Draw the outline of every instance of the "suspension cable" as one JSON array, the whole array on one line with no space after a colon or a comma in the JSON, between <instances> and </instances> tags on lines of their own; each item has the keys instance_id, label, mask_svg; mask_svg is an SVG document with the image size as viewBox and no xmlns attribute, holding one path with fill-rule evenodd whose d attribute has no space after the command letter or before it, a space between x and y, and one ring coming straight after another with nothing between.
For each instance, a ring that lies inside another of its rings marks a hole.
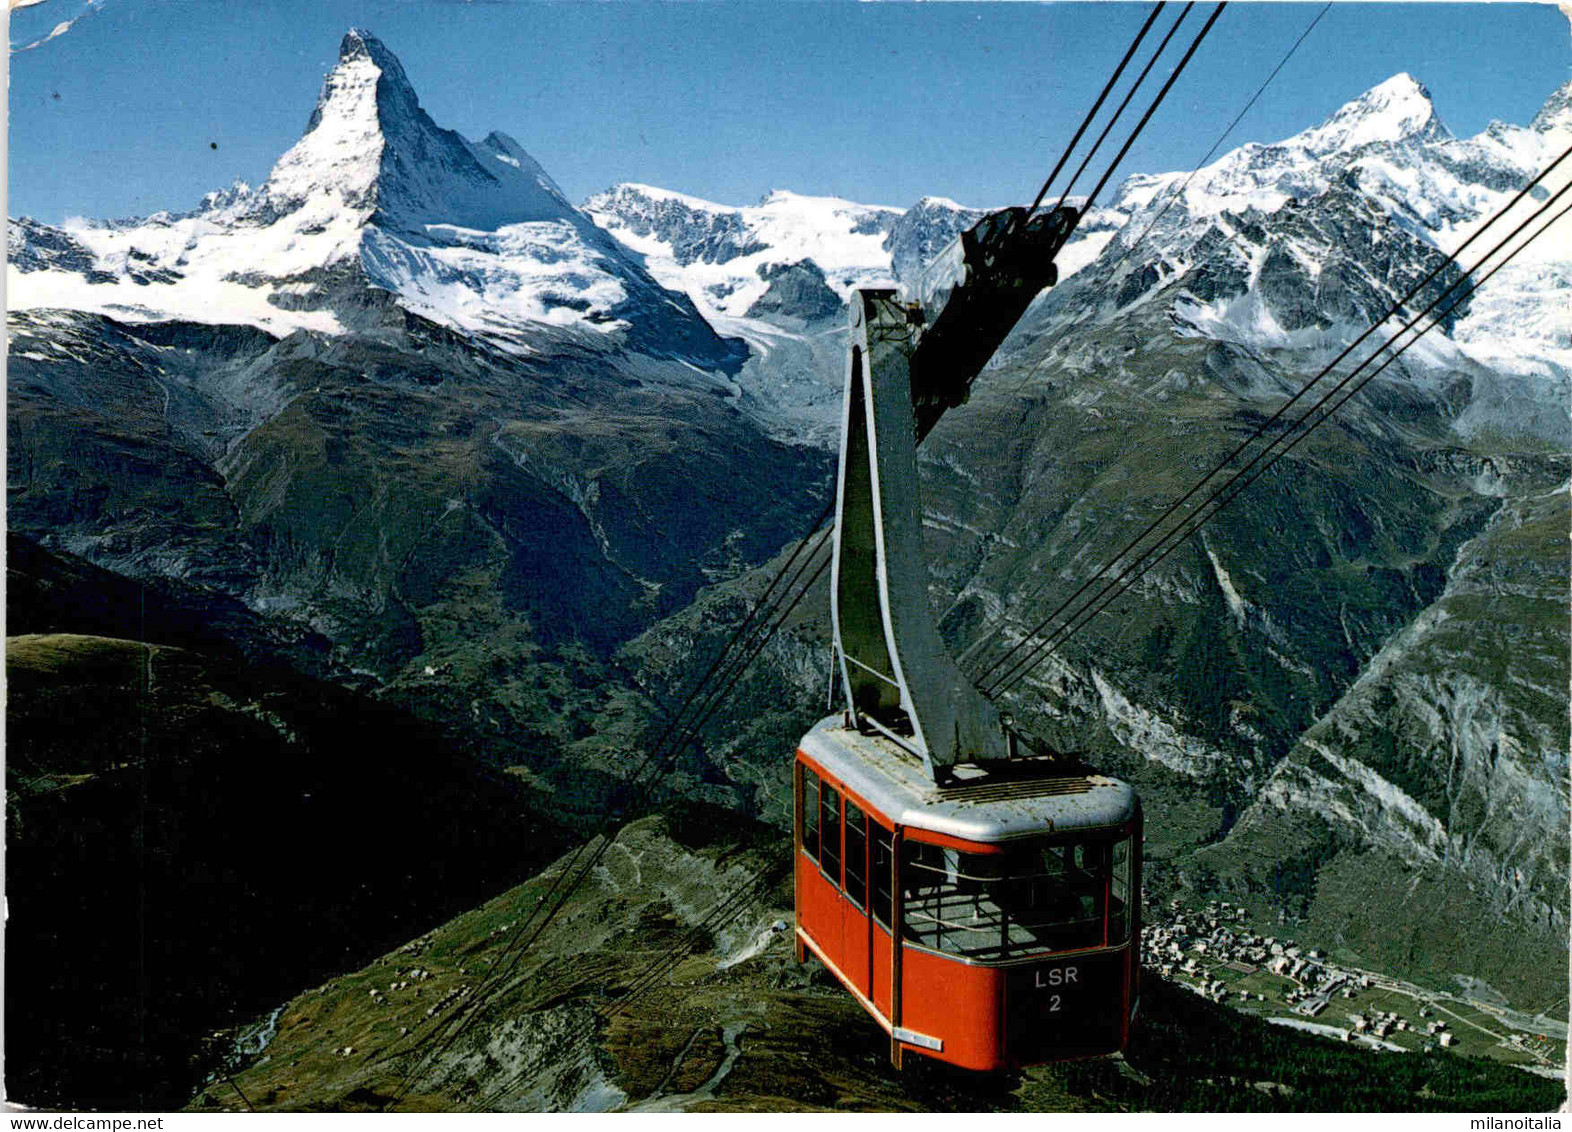
<instances>
[{"instance_id":1,"label":"suspension cable","mask_svg":"<svg viewBox=\"0 0 1572 1132\"><path fill-rule=\"evenodd\" d=\"M1082 211L1090 208L1104 186L1122 161L1153 115L1162 103L1227 5L1226 1L1217 5L1144 115L1087 198Z\"/></svg>"},{"instance_id":2,"label":"suspension cable","mask_svg":"<svg viewBox=\"0 0 1572 1132\"><path fill-rule=\"evenodd\" d=\"M1188 176L1179 190L1171 195L1157 216L1128 248L1110 270L1110 275L1116 273L1135 248L1183 194L1196 174L1203 168L1223 142L1251 108L1330 8L1334 0L1328 0L1324 6L1289 49ZM1014 398L1028 385L1052 355L1046 351L1020 381L1011 386L1006 398ZM966 655L970 655L984 643L985 636L968 648ZM1021 422L1017 421L1017 431Z\"/></svg>"},{"instance_id":3,"label":"suspension cable","mask_svg":"<svg viewBox=\"0 0 1572 1132\"><path fill-rule=\"evenodd\" d=\"M1083 119L1075 134L1027 210L1028 215L1034 213L1047 193L1054 179L1059 173L1133 56L1135 52L1165 6L1167 0L1159 0L1152 10L1090 110Z\"/></svg>"},{"instance_id":4,"label":"suspension cable","mask_svg":"<svg viewBox=\"0 0 1572 1132\"><path fill-rule=\"evenodd\" d=\"M1204 168L1223 143L1253 106L1332 6L1332 0L1327 1L1256 90L1247 102L1223 131L1176 191L1170 194L1162 208L1137 238L1126 249L1110 270L1110 277L1117 271L1167 213L1174 203L1182 197L1195 177Z\"/></svg>"},{"instance_id":5,"label":"suspension cable","mask_svg":"<svg viewBox=\"0 0 1572 1132\"><path fill-rule=\"evenodd\" d=\"M1100 134L1071 177L1060 198L1057 207L1063 207L1073 186L1087 167L1134 97L1180 27L1194 6L1195 0L1189 0L1171 26ZM1090 207L1090 197L1081 212Z\"/></svg>"}]
</instances>

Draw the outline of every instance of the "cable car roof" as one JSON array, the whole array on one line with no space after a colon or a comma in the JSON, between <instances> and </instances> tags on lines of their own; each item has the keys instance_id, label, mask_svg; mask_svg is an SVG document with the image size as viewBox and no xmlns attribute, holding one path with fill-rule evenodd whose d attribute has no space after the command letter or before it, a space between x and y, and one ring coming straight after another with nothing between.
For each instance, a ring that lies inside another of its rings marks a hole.
<instances>
[{"instance_id":1,"label":"cable car roof","mask_svg":"<svg viewBox=\"0 0 1572 1132\"><path fill-rule=\"evenodd\" d=\"M987 844L1032 835L1116 828L1134 817L1138 805L1134 789L1120 780L1096 774L1067 772L1061 763L1039 758L1020 758L1005 763L957 765L953 784L941 787L930 778L920 760L884 736L846 728L840 714L823 719L803 738L800 750L893 823Z\"/></svg>"}]
</instances>

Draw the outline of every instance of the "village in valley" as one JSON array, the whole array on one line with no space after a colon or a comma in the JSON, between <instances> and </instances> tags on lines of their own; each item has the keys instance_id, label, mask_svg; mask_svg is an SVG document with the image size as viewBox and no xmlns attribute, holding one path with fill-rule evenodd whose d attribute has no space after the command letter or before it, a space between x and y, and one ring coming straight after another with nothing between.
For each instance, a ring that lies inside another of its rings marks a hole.
<instances>
[{"instance_id":1,"label":"village in valley","mask_svg":"<svg viewBox=\"0 0 1572 1132\"><path fill-rule=\"evenodd\" d=\"M1148 905L1141 940L1143 967L1216 1003L1336 1040L1399 1053L1441 1049L1500 1060L1542 1075L1560 1077L1565 1071L1567 1025L1543 1013L1532 1017L1465 997L1439 992L1333 961L1324 950L1283 937L1261 935L1251 927L1246 909L1218 899L1189 909L1174 899L1163 905Z\"/></svg>"}]
</instances>

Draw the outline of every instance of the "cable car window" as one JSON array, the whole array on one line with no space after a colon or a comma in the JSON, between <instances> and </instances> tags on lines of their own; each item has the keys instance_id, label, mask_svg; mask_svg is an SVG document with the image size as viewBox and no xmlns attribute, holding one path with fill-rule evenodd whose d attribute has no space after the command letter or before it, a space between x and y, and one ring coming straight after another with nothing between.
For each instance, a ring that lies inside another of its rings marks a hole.
<instances>
[{"instance_id":1,"label":"cable car window","mask_svg":"<svg viewBox=\"0 0 1572 1132\"><path fill-rule=\"evenodd\" d=\"M1131 881L1131 856L1129 838L1114 843L1110 896L1108 942L1112 944L1123 943L1128 936L1130 927L1129 900Z\"/></svg>"},{"instance_id":2,"label":"cable car window","mask_svg":"<svg viewBox=\"0 0 1572 1132\"><path fill-rule=\"evenodd\" d=\"M859 807L847 800L845 808L845 891L848 897L859 906L866 906L867 835L866 817Z\"/></svg>"},{"instance_id":3,"label":"cable car window","mask_svg":"<svg viewBox=\"0 0 1572 1132\"><path fill-rule=\"evenodd\" d=\"M801 832L803 849L809 857L817 860L819 855L819 777L806 767L800 767L802 788L801 811L802 828Z\"/></svg>"},{"instance_id":4,"label":"cable car window","mask_svg":"<svg viewBox=\"0 0 1572 1132\"><path fill-rule=\"evenodd\" d=\"M837 790L827 783L822 783L820 793L821 853L819 859L821 867L833 883L840 885L840 800Z\"/></svg>"},{"instance_id":5,"label":"cable car window","mask_svg":"<svg viewBox=\"0 0 1572 1132\"><path fill-rule=\"evenodd\" d=\"M891 900L892 860L892 833L875 823L872 828L871 853L871 883L872 893L871 912L876 922L885 927L889 928L892 909Z\"/></svg>"},{"instance_id":6,"label":"cable car window","mask_svg":"<svg viewBox=\"0 0 1572 1132\"><path fill-rule=\"evenodd\" d=\"M1027 842L1000 854L974 854L909 840L903 843L902 886L904 937L917 944L946 953L981 959L1001 959L1043 952L1101 946L1104 942L1105 898L1112 870L1112 845L1107 842Z\"/></svg>"}]
</instances>

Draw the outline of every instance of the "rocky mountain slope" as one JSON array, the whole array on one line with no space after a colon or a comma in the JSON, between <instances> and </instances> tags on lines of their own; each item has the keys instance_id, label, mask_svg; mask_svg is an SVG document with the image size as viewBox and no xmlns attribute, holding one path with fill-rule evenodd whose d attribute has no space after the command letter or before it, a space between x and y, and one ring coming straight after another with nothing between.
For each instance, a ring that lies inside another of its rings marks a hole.
<instances>
[{"instance_id":1,"label":"rocky mountain slope","mask_svg":"<svg viewBox=\"0 0 1572 1132\"><path fill-rule=\"evenodd\" d=\"M11 636L7 642L7 1011L13 1025L26 1018L31 1038L8 1047L6 1082L9 1097L42 1107L168 1110L180 1106L211 1064L202 1043L216 1029L240 1025L300 987L356 965L528 875L562 840L562 830L527 811L524 783L477 767L424 722L343 688L219 654L120 636L45 631Z\"/></svg>"},{"instance_id":2,"label":"rocky mountain slope","mask_svg":"<svg viewBox=\"0 0 1572 1132\"><path fill-rule=\"evenodd\" d=\"M352 31L304 133L263 186L213 193L196 211L56 228L23 218L9 226L8 515L32 580L12 587L12 632L90 634L296 667L417 716L476 775L506 769L517 811L587 830L656 733L827 499L844 362L843 300L853 287L895 281L977 214L933 198L904 211L780 193L741 210L626 184L575 208L518 145L498 133L473 143L432 123L388 48ZM1564 241L1544 240L1005 698L1022 723L1136 781L1146 803L1153 893L1228 893L1265 925L1282 922L1343 958L1541 1010L1566 996L1567 655L1568 263ZM1130 178L1064 252L1062 282L1036 303L963 409L950 413L921 450L931 597L948 641L986 667L1455 246L1552 153L1572 142L1564 88L1528 127L1493 125L1476 139L1451 138L1416 81L1399 75L1293 139L1238 149L1199 173ZM790 744L822 709L829 669L823 592L811 595L665 782L666 800L693 798L781 823ZM633 1103L692 1093L757 1034L695 1026L692 1051L602 1075ZM452 1068L421 1087L431 1103L570 1104L579 1094L536 1094ZM850 1044L820 1098L905 1103ZM327 1072L321 1044L298 1053L327 1084L308 1104L381 1104L381 1083ZM593 942L599 971L668 941L682 915ZM13 683L13 717L50 712L48 681ZM793 1001L772 1035L844 1008ZM267 682L247 670L222 677L235 704ZM72 793L15 786L16 805L52 805ZM192 689L218 685L203 660L186 663ZM1155 1098L1100 1076L1092 1094ZM60 1049L94 1048L100 1037L61 1031ZM16 750L54 750L41 722ZM920 1104L982 1104L941 1087ZM1054 1104L1092 1103L1058 1077ZM106 805L104 838L131 834ZM750 1104L784 1095L762 1079ZM267 982L274 1003L300 988ZM305 867L289 856L268 882ZM335 752L334 773L364 766Z\"/></svg>"}]
</instances>

